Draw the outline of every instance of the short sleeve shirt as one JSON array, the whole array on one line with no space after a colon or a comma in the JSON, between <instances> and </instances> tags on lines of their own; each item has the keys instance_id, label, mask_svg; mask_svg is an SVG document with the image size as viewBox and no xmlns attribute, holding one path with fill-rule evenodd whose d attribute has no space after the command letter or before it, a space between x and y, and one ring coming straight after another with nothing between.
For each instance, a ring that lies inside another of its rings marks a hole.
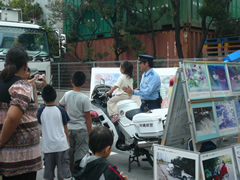
<instances>
[{"instance_id":1,"label":"short sleeve shirt","mask_svg":"<svg viewBox=\"0 0 240 180\"><path fill-rule=\"evenodd\" d=\"M84 94L83 93L71 90L71 91L66 92L62 98L59 102L59 104L65 107L67 112L70 119L69 123L68 124L68 129L71 130L76 130L83 129L87 130L86 122L85 117L85 112L89 112L92 110L91 103L88 97Z\"/></svg>"},{"instance_id":2,"label":"short sleeve shirt","mask_svg":"<svg viewBox=\"0 0 240 180\"><path fill-rule=\"evenodd\" d=\"M66 150L69 148L68 145L67 138L64 129L64 125L68 124L69 118L65 110L63 108L53 105L55 106L46 106L39 108L37 114L38 122L41 124L42 128L42 141L43 139L42 148L42 152L44 153L61 152Z\"/></svg>"},{"instance_id":3,"label":"short sleeve shirt","mask_svg":"<svg viewBox=\"0 0 240 180\"><path fill-rule=\"evenodd\" d=\"M161 86L161 81L159 76L152 68L145 72L143 73L140 85L140 90L134 90L134 95L139 95L141 100L155 100L159 98L159 94Z\"/></svg>"},{"instance_id":4,"label":"short sleeve shirt","mask_svg":"<svg viewBox=\"0 0 240 180\"><path fill-rule=\"evenodd\" d=\"M133 90L133 79L128 77L127 75L123 74L118 78L118 79L116 83L115 82L115 86L118 86L118 89L116 95L120 95L122 94L126 95L129 94L125 92L121 89L124 87L128 87L128 86L132 88Z\"/></svg>"}]
</instances>

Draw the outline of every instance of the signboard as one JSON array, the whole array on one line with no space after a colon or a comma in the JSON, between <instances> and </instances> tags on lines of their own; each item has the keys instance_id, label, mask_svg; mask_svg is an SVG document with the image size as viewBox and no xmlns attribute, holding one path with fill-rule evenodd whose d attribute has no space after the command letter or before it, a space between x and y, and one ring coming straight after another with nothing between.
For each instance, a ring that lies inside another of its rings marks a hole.
<instances>
[{"instance_id":1,"label":"signboard","mask_svg":"<svg viewBox=\"0 0 240 180\"><path fill-rule=\"evenodd\" d=\"M233 95L240 95L240 65L233 64L235 65L228 64L228 72L231 86Z\"/></svg>"},{"instance_id":2,"label":"signboard","mask_svg":"<svg viewBox=\"0 0 240 180\"><path fill-rule=\"evenodd\" d=\"M225 64L207 64L208 68L210 83L211 90L213 98L214 97L220 97L229 96L231 95L230 90L230 86L228 82L228 78L226 72L226 68Z\"/></svg>"},{"instance_id":3,"label":"signboard","mask_svg":"<svg viewBox=\"0 0 240 180\"><path fill-rule=\"evenodd\" d=\"M154 145L153 147L154 155L154 180L165 179L171 179L175 178L184 179L192 179L199 180L199 153L184 150L172 148L170 147L158 145Z\"/></svg>"},{"instance_id":4,"label":"signboard","mask_svg":"<svg viewBox=\"0 0 240 180\"><path fill-rule=\"evenodd\" d=\"M168 108L169 106L171 96L172 92L172 90L169 86L170 79L174 78L175 74L176 76L177 68L153 68L154 71L160 76L161 82L160 94L161 94L163 100L161 106L161 108Z\"/></svg>"},{"instance_id":5,"label":"signboard","mask_svg":"<svg viewBox=\"0 0 240 180\"><path fill-rule=\"evenodd\" d=\"M212 152L202 153L200 156L200 162L203 176L203 180L214 179L222 179L225 177L229 180L236 180L237 178L235 166L235 162L233 154L232 147L229 147L229 148L211 151Z\"/></svg>"},{"instance_id":6,"label":"signboard","mask_svg":"<svg viewBox=\"0 0 240 180\"><path fill-rule=\"evenodd\" d=\"M173 91L170 103L170 108L169 106L167 120L165 126L164 133L161 144L168 146L169 146L182 149L187 149L188 143L187 145L188 140L192 137L191 134L189 124L188 125L189 120L188 115L189 107L186 106L186 102L184 94L183 84L182 81L182 77L180 73L176 73L178 74L174 77L176 78L173 88Z\"/></svg>"},{"instance_id":7,"label":"signboard","mask_svg":"<svg viewBox=\"0 0 240 180\"><path fill-rule=\"evenodd\" d=\"M120 68L92 68L91 75L91 81L90 94L90 98L92 93L92 92L96 85L100 85L100 80L103 79L105 80L105 85L114 86L118 79L121 75Z\"/></svg>"},{"instance_id":8,"label":"signboard","mask_svg":"<svg viewBox=\"0 0 240 180\"><path fill-rule=\"evenodd\" d=\"M101 78L105 80L105 84L107 85L114 86L118 79L121 75L120 68L92 68L91 78L90 97L95 86L100 84L100 80ZM169 85L170 79L174 77L176 73L177 69L178 68L153 68L153 70L157 72L157 73L160 77L161 81L161 87L160 92L163 99L162 106L162 108L167 108L169 104L170 100L170 94L172 94L168 91L171 91L169 87Z\"/></svg>"},{"instance_id":9,"label":"signboard","mask_svg":"<svg viewBox=\"0 0 240 180\"><path fill-rule=\"evenodd\" d=\"M213 106L213 102L205 102L203 103L199 103L191 104L192 111L192 115L195 133L196 139L197 141L201 141L210 139L218 137L218 135L217 124Z\"/></svg>"},{"instance_id":10,"label":"signboard","mask_svg":"<svg viewBox=\"0 0 240 180\"><path fill-rule=\"evenodd\" d=\"M210 96L210 89L207 74L207 70L205 64L201 63L184 63L184 74L186 79L188 94L189 92L189 97L190 99L209 98Z\"/></svg>"},{"instance_id":11,"label":"signboard","mask_svg":"<svg viewBox=\"0 0 240 180\"><path fill-rule=\"evenodd\" d=\"M240 80L238 83L238 75L240 77L237 72L240 68L239 64L228 63L188 61L184 61L181 65L175 77L177 80L174 84L173 90L163 137L161 144L177 148L187 149L187 143L190 138L193 142L193 149L197 151L197 146L200 147L201 143L208 140L216 139L221 137L239 134L240 128L240 99L238 95L240 87Z\"/></svg>"}]
</instances>

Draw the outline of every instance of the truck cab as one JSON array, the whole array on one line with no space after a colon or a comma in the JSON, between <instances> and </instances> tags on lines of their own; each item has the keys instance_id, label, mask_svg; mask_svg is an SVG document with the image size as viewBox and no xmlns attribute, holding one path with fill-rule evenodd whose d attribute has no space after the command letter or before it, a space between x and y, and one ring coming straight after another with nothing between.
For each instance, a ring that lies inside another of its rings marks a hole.
<instances>
[{"instance_id":1,"label":"truck cab","mask_svg":"<svg viewBox=\"0 0 240 180\"><path fill-rule=\"evenodd\" d=\"M24 47L27 52L29 56L29 61L28 65L30 69L36 71L40 74L45 74L47 83L50 83L51 79L51 62L53 62L55 58L61 57L62 42L61 44L62 39L61 35L57 32L51 32L51 38L54 39L49 42L46 30L42 27L35 24L24 23L20 22L16 22L0 21L0 72L4 67L4 60L7 53L10 47L11 47L15 44L20 44ZM59 47L59 51L58 51L56 56L50 53L49 43L55 43L54 46Z\"/></svg>"}]
</instances>

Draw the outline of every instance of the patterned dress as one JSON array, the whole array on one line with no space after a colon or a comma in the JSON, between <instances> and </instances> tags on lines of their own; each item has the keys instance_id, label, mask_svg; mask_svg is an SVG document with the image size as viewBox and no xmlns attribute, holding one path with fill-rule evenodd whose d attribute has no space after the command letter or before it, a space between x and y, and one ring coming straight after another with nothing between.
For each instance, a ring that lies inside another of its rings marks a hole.
<instances>
[{"instance_id":1,"label":"patterned dress","mask_svg":"<svg viewBox=\"0 0 240 180\"><path fill-rule=\"evenodd\" d=\"M0 133L1 133L4 121L7 115L8 110L11 105L17 106L24 112L20 123L15 131L9 140L4 146L0 148L0 174L6 176L14 176L27 173L36 171L42 168L41 154L40 145L40 135L37 121L36 116L37 107L34 102L31 102L31 91L30 84L21 78L16 76L14 76L10 81L13 83L4 83L0 78Z\"/></svg>"}]
</instances>

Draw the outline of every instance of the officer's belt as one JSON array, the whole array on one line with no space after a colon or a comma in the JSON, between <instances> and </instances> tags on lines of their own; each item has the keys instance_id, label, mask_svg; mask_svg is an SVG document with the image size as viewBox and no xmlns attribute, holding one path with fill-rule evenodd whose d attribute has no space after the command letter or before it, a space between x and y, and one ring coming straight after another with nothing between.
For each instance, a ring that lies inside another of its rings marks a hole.
<instances>
[{"instance_id":1,"label":"officer's belt","mask_svg":"<svg viewBox=\"0 0 240 180\"><path fill-rule=\"evenodd\" d=\"M141 100L142 103L147 103L145 104L152 103L158 103L159 102L158 98L157 100Z\"/></svg>"}]
</instances>

